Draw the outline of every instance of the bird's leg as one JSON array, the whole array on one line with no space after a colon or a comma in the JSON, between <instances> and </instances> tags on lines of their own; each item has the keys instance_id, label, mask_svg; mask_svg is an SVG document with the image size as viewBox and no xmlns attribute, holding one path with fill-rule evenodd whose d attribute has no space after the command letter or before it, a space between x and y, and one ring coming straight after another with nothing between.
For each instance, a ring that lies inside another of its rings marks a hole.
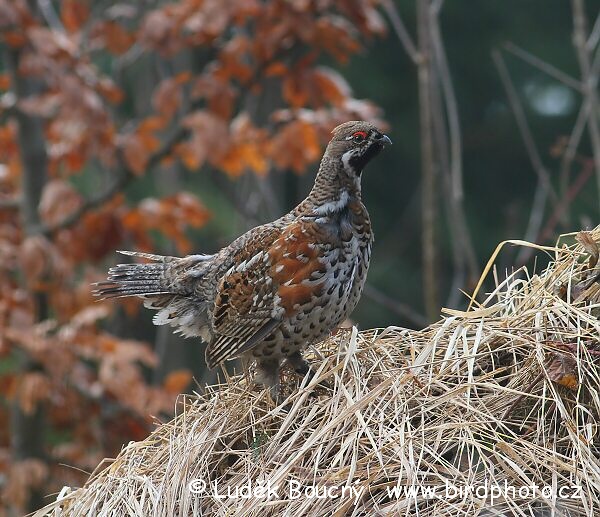
<instances>
[{"instance_id":1,"label":"bird's leg","mask_svg":"<svg viewBox=\"0 0 600 517\"><path fill-rule=\"evenodd\" d=\"M297 374L301 377L308 376L308 383L313 378L315 373L310 366L309 362L304 358L300 352L296 352L285 358L290 365L296 374Z\"/></svg>"},{"instance_id":2,"label":"bird's leg","mask_svg":"<svg viewBox=\"0 0 600 517\"><path fill-rule=\"evenodd\" d=\"M267 359L263 359L261 360L257 360L257 368L254 380L257 383L269 387L270 393L273 400L278 403L280 398L280 385L279 378L280 364L279 360Z\"/></svg>"},{"instance_id":3,"label":"bird's leg","mask_svg":"<svg viewBox=\"0 0 600 517\"><path fill-rule=\"evenodd\" d=\"M300 352L295 352L286 358L287 361L293 369L295 373L302 377L308 377L307 384L311 382L315 375L315 371L311 367L309 362L304 358ZM331 389L330 383L326 381L320 381L319 386L326 388Z\"/></svg>"}]
</instances>

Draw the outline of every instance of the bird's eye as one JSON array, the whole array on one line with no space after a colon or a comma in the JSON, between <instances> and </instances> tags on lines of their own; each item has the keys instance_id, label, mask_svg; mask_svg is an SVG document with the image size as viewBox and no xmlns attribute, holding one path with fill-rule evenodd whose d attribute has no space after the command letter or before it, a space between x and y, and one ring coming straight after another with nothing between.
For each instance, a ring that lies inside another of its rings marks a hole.
<instances>
[{"instance_id":1,"label":"bird's eye","mask_svg":"<svg viewBox=\"0 0 600 517\"><path fill-rule=\"evenodd\" d=\"M368 134L364 131L358 131L354 133L353 133L352 137L354 142L361 142L366 139L367 135Z\"/></svg>"}]
</instances>

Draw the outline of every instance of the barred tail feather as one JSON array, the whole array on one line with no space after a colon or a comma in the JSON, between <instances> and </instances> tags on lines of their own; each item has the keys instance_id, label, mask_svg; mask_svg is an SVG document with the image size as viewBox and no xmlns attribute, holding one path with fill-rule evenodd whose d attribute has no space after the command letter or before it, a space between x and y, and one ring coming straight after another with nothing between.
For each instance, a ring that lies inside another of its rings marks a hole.
<instances>
[{"instance_id":1,"label":"barred tail feather","mask_svg":"<svg viewBox=\"0 0 600 517\"><path fill-rule=\"evenodd\" d=\"M156 264L120 264L113 267L109 270L107 280L96 284L95 295L101 298L114 298L118 297L166 294L170 293L169 289L163 285L164 263L158 263Z\"/></svg>"},{"instance_id":2,"label":"barred tail feather","mask_svg":"<svg viewBox=\"0 0 600 517\"><path fill-rule=\"evenodd\" d=\"M102 299L138 296L143 299L145 307L158 311L153 319L155 325L169 324L186 337L199 336L206 341L210 340L207 302L194 296L190 287L186 285L185 278L197 280L202 277L202 270L196 268L211 259L212 255L191 255L181 258L136 252L128 252L120 251L122 254L144 258L155 262L139 264L133 263L116 265L109 270L107 280L95 284L94 294Z\"/></svg>"}]
</instances>

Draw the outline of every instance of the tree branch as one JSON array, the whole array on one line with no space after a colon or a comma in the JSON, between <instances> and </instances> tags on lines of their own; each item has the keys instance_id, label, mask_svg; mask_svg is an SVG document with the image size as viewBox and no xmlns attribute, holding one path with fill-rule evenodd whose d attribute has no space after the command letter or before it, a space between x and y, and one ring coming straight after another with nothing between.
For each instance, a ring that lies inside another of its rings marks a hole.
<instances>
[{"instance_id":1,"label":"tree branch","mask_svg":"<svg viewBox=\"0 0 600 517\"><path fill-rule=\"evenodd\" d=\"M413 41L394 4L391 0L383 0L382 3L384 9L391 23L393 29L408 55L413 62L417 65L420 59L419 53Z\"/></svg>"},{"instance_id":2,"label":"tree branch","mask_svg":"<svg viewBox=\"0 0 600 517\"><path fill-rule=\"evenodd\" d=\"M598 43L600 39L600 14L597 15L594 25L591 31L588 39L586 43L587 49L591 51L595 48Z\"/></svg>"},{"instance_id":3,"label":"tree branch","mask_svg":"<svg viewBox=\"0 0 600 517\"><path fill-rule=\"evenodd\" d=\"M582 92L583 87L580 81L578 81L555 67L521 48L511 42L508 42L503 45L503 48L512 54L541 71L556 79L560 82L579 92Z\"/></svg>"},{"instance_id":4,"label":"tree branch","mask_svg":"<svg viewBox=\"0 0 600 517\"><path fill-rule=\"evenodd\" d=\"M565 195L569 185L569 178L572 164L577 152L577 150L587 123L587 120L590 115L590 104L588 99L584 99L582 103L562 157L560 175L560 189L561 197Z\"/></svg>"},{"instance_id":5,"label":"tree branch","mask_svg":"<svg viewBox=\"0 0 600 517\"><path fill-rule=\"evenodd\" d=\"M588 132L592 146L592 152L597 181L598 195L598 202L600 206L600 127L598 119L598 96L597 92L598 76L593 73L591 51L587 48L586 43L588 38L586 34L587 22L583 0L572 0L573 22L574 26L573 39L578 59L581 72L581 79L583 86L583 95L590 106L590 115L587 121Z\"/></svg>"},{"instance_id":6,"label":"tree branch","mask_svg":"<svg viewBox=\"0 0 600 517\"><path fill-rule=\"evenodd\" d=\"M437 276L436 271L436 247L435 234L436 212L436 192L434 162L434 150L432 116L431 73L431 34L430 7L429 0L417 0L417 9L419 52L420 58L418 65L419 102L420 114L421 165L422 175L422 241L423 263L423 288L427 317L433 321L439 313Z\"/></svg>"},{"instance_id":7,"label":"tree branch","mask_svg":"<svg viewBox=\"0 0 600 517\"><path fill-rule=\"evenodd\" d=\"M505 89L511 107L533 168L538 177L542 185L548 192L550 198L555 206L558 202L558 197L551 183L548 171L544 166L527 122L525 114L512 81L501 54L498 50L493 50L492 55L493 59Z\"/></svg>"}]
</instances>

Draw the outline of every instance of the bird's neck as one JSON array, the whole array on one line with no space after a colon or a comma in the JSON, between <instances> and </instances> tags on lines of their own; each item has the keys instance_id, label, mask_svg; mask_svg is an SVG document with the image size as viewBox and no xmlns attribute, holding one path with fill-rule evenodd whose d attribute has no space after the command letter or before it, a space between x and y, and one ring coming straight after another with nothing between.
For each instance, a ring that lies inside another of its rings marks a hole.
<instances>
[{"instance_id":1,"label":"bird's neck","mask_svg":"<svg viewBox=\"0 0 600 517\"><path fill-rule=\"evenodd\" d=\"M331 212L340 211L346 208L347 204L352 201L361 200L361 193L360 174L356 174L352 171L347 169L348 165L345 166L340 159L333 159L326 155L322 159L315 181L313 188L305 200L295 209L303 213L316 210Z\"/></svg>"}]
</instances>

